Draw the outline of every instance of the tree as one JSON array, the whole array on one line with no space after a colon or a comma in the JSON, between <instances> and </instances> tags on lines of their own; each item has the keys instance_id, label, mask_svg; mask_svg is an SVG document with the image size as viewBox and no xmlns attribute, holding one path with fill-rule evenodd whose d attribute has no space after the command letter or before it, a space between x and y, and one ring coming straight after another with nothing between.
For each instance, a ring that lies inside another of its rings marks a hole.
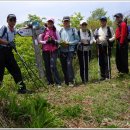
<instances>
[{"instance_id":1,"label":"tree","mask_svg":"<svg viewBox=\"0 0 130 130\"><path fill-rule=\"evenodd\" d=\"M97 8L96 10L92 11L92 13L90 17L88 19L88 27L92 29L93 32L95 29L100 27L100 23L99 18L102 16L106 16L107 15L107 11L106 11L102 8ZM112 26L112 22L108 16L107 18L107 24L110 26Z\"/></svg>"},{"instance_id":2,"label":"tree","mask_svg":"<svg viewBox=\"0 0 130 130\"><path fill-rule=\"evenodd\" d=\"M72 27L74 27L78 29L80 28L80 21L83 20L84 16L82 16L80 12L76 12L78 13L74 13L71 17L71 23Z\"/></svg>"},{"instance_id":3,"label":"tree","mask_svg":"<svg viewBox=\"0 0 130 130\"><path fill-rule=\"evenodd\" d=\"M89 20L97 20L102 16L106 16L107 12L106 10L105 12L103 8L97 8L97 9L91 12L90 11L91 15L88 19Z\"/></svg>"},{"instance_id":4,"label":"tree","mask_svg":"<svg viewBox=\"0 0 130 130\"><path fill-rule=\"evenodd\" d=\"M70 21L71 26L76 28L79 29L80 25L80 21L83 20L84 16L82 16L80 12L75 13L77 12L74 13L74 14L70 16L71 20ZM59 26L63 27L62 20L59 19L60 23Z\"/></svg>"},{"instance_id":5,"label":"tree","mask_svg":"<svg viewBox=\"0 0 130 130\"><path fill-rule=\"evenodd\" d=\"M26 26L28 20L29 21L33 21L31 22L38 21L40 24L40 26L43 26L44 24L43 20L47 20L46 19L45 17L41 18L40 17L36 15L28 14L28 18L27 21L25 21L22 23L16 25L16 29L17 27L18 29Z\"/></svg>"}]
</instances>

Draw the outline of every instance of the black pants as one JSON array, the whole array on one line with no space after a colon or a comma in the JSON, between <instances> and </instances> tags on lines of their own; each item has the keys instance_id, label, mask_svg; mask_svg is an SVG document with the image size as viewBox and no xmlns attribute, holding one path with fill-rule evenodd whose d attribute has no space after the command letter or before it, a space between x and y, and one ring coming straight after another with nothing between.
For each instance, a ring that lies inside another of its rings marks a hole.
<instances>
[{"instance_id":1,"label":"black pants","mask_svg":"<svg viewBox=\"0 0 130 130\"><path fill-rule=\"evenodd\" d=\"M72 64L74 52L60 52L60 59L62 67L62 69L64 76L65 82L68 86L69 82L73 83L74 77L74 73Z\"/></svg>"},{"instance_id":2,"label":"black pants","mask_svg":"<svg viewBox=\"0 0 130 130\"><path fill-rule=\"evenodd\" d=\"M98 45L100 46L98 46L99 52L99 61L101 76L103 78L109 78L109 71L111 74L111 69L110 58L110 54L107 48L107 46ZM109 63L109 67L108 64L108 62ZM109 62L108 61L109 59Z\"/></svg>"},{"instance_id":3,"label":"black pants","mask_svg":"<svg viewBox=\"0 0 130 130\"><path fill-rule=\"evenodd\" d=\"M46 75L47 79L49 84L55 84L53 83L60 84L61 84L58 72L56 65L57 55L57 51L51 52L47 51L43 51L43 57L45 65Z\"/></svg>"},{"instance_id":4,"label":"black pants","mask_svg":"<svg viewBox=\"0 0 130 130\"><path fill-rule=\"evenodd\" d=\"M123 47L121 47L119 41L117 41L116 48L116 64L118 71L124 73L128 73L129 72L128 67L128 43L126 40L125 43L124 42Z\"/></svg>"},{"instance_id":5,"label":"black pants","mask_svg":"<svg viewBox=\"0 0 130 130\"><path fill-rule=\"evenodd\" d=\"M88 80L88 63L89 65L88 60L88 51L83 51L85 52L78 50L77 52L79 61L80 69L80 74L82 81L83 82L87 82Z\"/></svg>"},{"instance_id":6,"label":"black pants","mask_svg":"<svg viewBox=\"0 0 130 130\"><path fill-rule=\"evenodd\" d=\"M15 59L11 48L7 47L4 47L0 49L0 81L2 84L4 74L5 66L9 72L13 77L15 81L15 83L21 85L19 86L25 89L26 88L24 83L23 82L23 81L20 69Z\"/></svg>"}]
</instances>

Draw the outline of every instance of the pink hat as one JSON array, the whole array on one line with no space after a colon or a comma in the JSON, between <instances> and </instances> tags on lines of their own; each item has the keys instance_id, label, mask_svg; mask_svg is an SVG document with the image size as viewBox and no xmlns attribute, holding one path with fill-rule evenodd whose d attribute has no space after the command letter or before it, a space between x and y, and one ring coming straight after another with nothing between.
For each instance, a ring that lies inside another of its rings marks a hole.
<instances>
[{"instance_id":1,"label":"pink hat","mask_svg":"<svg viewBox=\"0 0 130 130\"><path fill-rule=\"evenodd\" d=\"M49 22L47 21L52 21L54 24L54 19L52 18L50 18L46 21Z\"/></svg>"}]
</instances>

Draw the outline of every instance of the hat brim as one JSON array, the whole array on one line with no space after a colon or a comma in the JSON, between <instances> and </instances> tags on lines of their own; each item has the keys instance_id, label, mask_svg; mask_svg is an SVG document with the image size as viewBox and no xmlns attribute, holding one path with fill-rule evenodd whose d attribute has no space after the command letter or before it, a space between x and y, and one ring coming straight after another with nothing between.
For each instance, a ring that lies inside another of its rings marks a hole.
<instances>
[{"instance_id":1,"label":"hat brim","mask_svg":"<svg viewBox=\"0 0 130 130\"><path fill-rule=\"evenodd\" d=\"M70 19L64 19L63 22L66 21L70 21Z\"/></svg>"}]
</instances>

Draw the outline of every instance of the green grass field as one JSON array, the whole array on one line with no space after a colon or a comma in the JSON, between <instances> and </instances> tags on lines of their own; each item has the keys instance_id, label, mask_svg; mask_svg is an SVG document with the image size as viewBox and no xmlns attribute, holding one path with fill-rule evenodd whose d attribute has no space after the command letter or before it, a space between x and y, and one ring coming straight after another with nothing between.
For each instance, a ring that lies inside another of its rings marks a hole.
<instances>
[{"instance_id":1,"label":"green grass field","mask_svg":"<svg viewBox=\"0 0 130 130\"><path fill-rule=\"evenodd\" d=\"M50 87L47 90L42 87L37 88L30 82L26 82L28 87L35 90L35 93L31 95L16 95L17 88L12 80L11 76L7 75L5 76L4 83L0 90L0 104L1 108L0 115L0 127L14 127L45 128L64 128L62 127L69 128L126 128L130 128L130 75L118 75L117 73L114 56L111 60L112 66L112 79L100 82L98 82L98 72L97 59L93 59L90 63L89 76L89 82L85 85L81 84L81 80L79 74L79 67L75 64L75 74L76 86L72 88L64 85L63 83L62 88ZM74 64L78 61L75 59Z\"/></svg>"}]
</instances>

